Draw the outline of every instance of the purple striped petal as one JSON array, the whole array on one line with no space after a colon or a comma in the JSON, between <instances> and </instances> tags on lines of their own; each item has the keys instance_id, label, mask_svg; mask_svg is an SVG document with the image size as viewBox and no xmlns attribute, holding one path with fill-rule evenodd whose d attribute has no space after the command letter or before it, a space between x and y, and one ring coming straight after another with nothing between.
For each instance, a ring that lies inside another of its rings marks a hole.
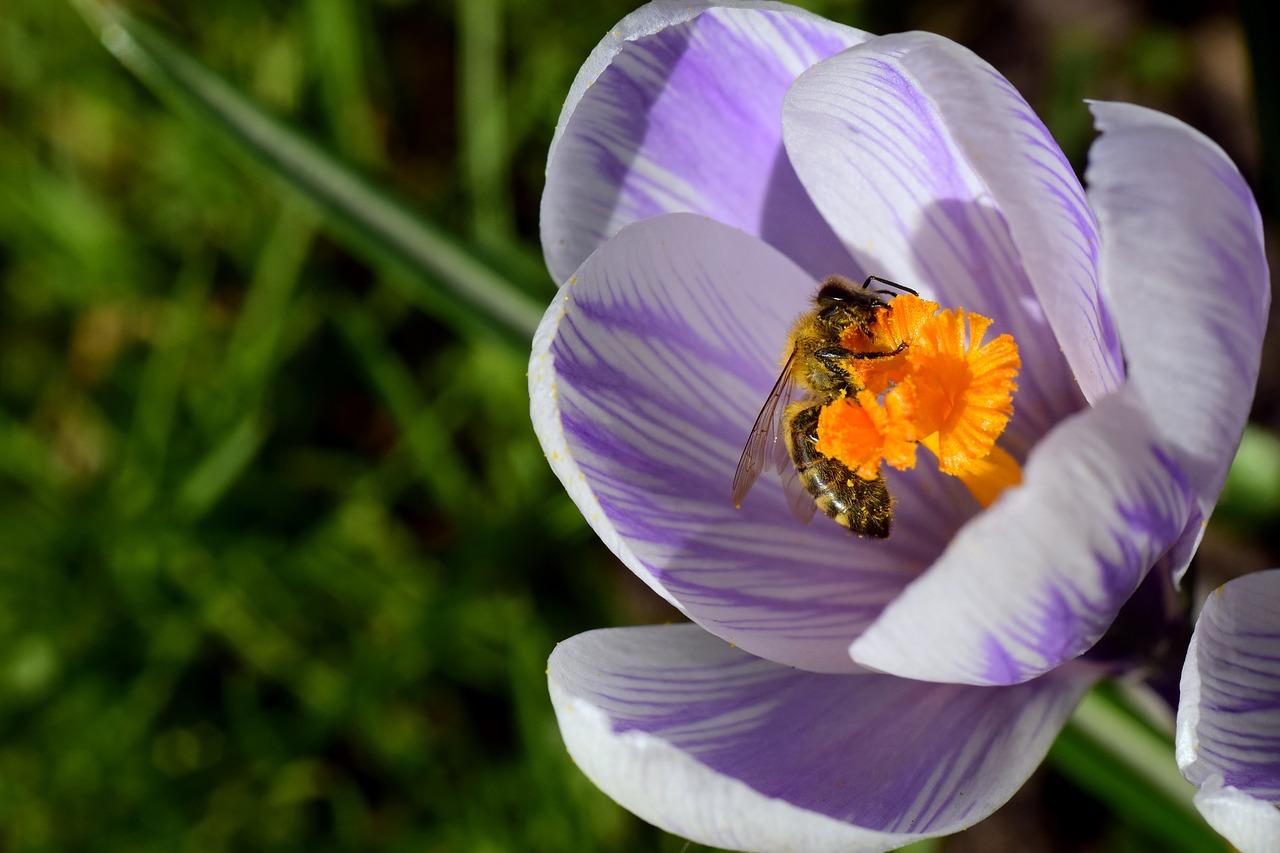
<instances>
[{"instance_id":1,"label":"purple striped petal","mask_svg":"<svg viewBox=\"0 0 1280 853\"><path fill-rule=\"evenodd\" d=\"M847 645L911 579L938 557L954 532L979 509L956 479L912 471L890 480L900 534L886 541L857 539L822 515L806 527L791 516L780 480L767 470L738 510L730 503L731 480L750 429L777 375L790 320L810 307L817 283L775 249L738 230L689 214L668 214L626 227L581 267L548 312L535 339L529 374L534 426L553 467L593 528L628 567L707 629L759 656L816 671L851 670Z\"/></svg>"},{"instance_id":2,"label":"purple striped petal","mask_svg":"<svg viewBox=\"0 0 1280 853\"><path fill-rule=\"evenodd\" d=\"M1280 570L1270 570L1235 579L1211 593L1199 616L1183 670L1177 725L1177 758L1183 773L1190 781L1200 786L1211 776L1221 776L1226 785L1267 802L1280 802Z\"/></svg>"},{"instance_id":3,"label":"purple striped petal","mask_svg":"<svg viewBox=\"0 0 1280 853\"><path fill-rule=\"evenodd\" d=\"M1086 667L1070 666L1028 684L996 689L921 683L870 673L835 675L802 672L752 657L691 625L593 631L558 644L549 664L550 689L565 742L575 761L594 783L625 807L662 828L707 845L754 851L885 851L919 838L951 833L976 823L1004 803L1032 772L1094 676Z\"/></svg>"},{"instance_id":4,"label":"purple striped petal","mask_svg":"<svg viewBox=\"0 0 1280 853\"><path fill-rule=\"evenodd\" d=\"M1202 514L1207 518L1216 502L1244 428L1253 397L1270 298L1269 273L1264 251L1261 221L1253 196L1238 171L1218 146L1198 132L1169 116L1128 104L1098 103L1091 105L1101 136L1090 150L1089 197L1098 214L1103 241L1102 271L1122 336L1131 380L1199 497ZM1198 526L1188 534L1187 561L1203 528Z\"/></svg>"},{"instance_id":5,"label":"purple striped petal","mask_svg":"<svg viewBox=\"0 0 1280 853\"><path fill-rule=\"evenodd\" d=\"M1211 827L1226 838L1239 853L1276 853L1280 848L1280 811L1273 804L1250 796L1232 787L1223 785L1221 777L1211 776L1194 796L1194 803Z\"/></svg>"},{"instance_id":6,"label":"purple striped petal","mask_svg":"<svg viewBox=\"0 0 1280 853\"><path fill-rule=\"evenodd\" d=\"M1154 562L1172 545L1197 509L1190 485L1163 445L1143 409L1127 388L1063 423L1031 452L1021 486L1009 490L988 510L960 531L937 563L902 593L850 648L853 659L864 666L909 678L984 685L1019 683L1043 674L1085 652L1101 637Z\"/></svg>"},{"instance_id":7,"label":"purple striped petal","mask_svg":"<svg viewBox=\"0 0 1280 853\"><path fill-rule=\"evenodd\" d=\"M797 80L783 105L784 138L795 169L816 203L863 268L920 289L945 306L960 306L995 319L992 334L1011 333L1020 345L1024 367L1009 436L1018 449L1030 447L1057 422L1083 405L1115 389L1124 378L1119 344L1097 285L1097 234L1083 190L1057 145L1019 94L995 70L962 47L930 34L914 33L877 38L816 65Z\"/></svg>"},{"instance_id":8,"label":"purple striped petal","mask_svg":"<svg viewBox=\"0 0 1280 853\"><path fill-rule=\"evenodd\" d=\"M599 45L579 73L561 115L549 157L541 214L543 251L553 276L562 283L591 253L626 224L662 213L684 211L704 214L766 239L818 278L837 272L855 276L852 261L800 186L782 145L780 115L784 93L798 74L818 60L866 39L865 34L780 3L662 3L648 4L622 21Z\"/></svg>"}]
</instances>

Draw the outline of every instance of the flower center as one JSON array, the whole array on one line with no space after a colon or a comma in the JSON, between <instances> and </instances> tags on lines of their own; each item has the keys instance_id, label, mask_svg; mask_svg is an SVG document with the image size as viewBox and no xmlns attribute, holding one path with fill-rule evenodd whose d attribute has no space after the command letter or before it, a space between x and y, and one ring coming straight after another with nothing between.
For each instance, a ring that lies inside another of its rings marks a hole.
<instances>
[{"instance_id":1,"label":"flower center","mask_svg":"<svg viewBox=\"0 0 1280 853\"><path fill-rule=\"evenodd\" d=\"M1021 481L1020 466L996 442L1012 416L1012 397L1020 361L1015 340L1006 333L984 344L983 338L992 320L959 308L941 311L938 304L910 294L901 294L887 307L879 308L867 334L854 326L844 332L841 344L854 353L893 351L906 344L898 354L885 358L851 359L848 368L864 388L854 395L837 398L824 406L819 416L817 451L840 461L867 481L877 477L882 462L902 471L914 467L917 445L924 445L937 459L941 472L959 477L985 507L995 500L1002 490Z\"/></svg>"}]
</instances>

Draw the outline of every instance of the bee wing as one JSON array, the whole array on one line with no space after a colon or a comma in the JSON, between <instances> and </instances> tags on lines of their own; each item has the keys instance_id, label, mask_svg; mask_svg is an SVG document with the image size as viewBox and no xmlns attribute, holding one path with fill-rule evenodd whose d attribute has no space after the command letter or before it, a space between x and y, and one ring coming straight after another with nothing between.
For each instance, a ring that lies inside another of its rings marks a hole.
<instances>
[{"instance_id":1,"label":"bee wing","mask_svg":"<svg viewBox=\"0 0 1280 853\"><path fill-rule=\"evenodd\" d=\"M801 479L797 467L790 454L786 437L782 437L777 443L774 464L783 486L788 505L794 518L807 525L813 518L816 508L814 497ZM782 408L780 423L789 421L786 410L791 407L789 398ZM809 403L797 403L796 408L802 410L813 404ZM805 400L812 399L806 395Z\"/></svg>"},{"instance_id":2,"label":"bee wing","mask_svg":"<svg viewBox=\"0 0 1280 853\"><path fill-rule=\"evenodd\" d=\"M735 506L739 506L756 481L767 459L780 471L792 466L785 445L780 436L781 415L791 401L795 387L791 377L795 353L794 347L774 386L766 399L749 435L736 469L732 485L732 499Z\"/></svg>"},{"instance_id":3,"label":"bee wing","mask_svg":"<svg viewBox=\"0 0 1280 853\"><path fill-rule=\"evenodd\" d=\"M779 472L789 507L795 519L804 524L808 524L812 521L817 506L814 497L808 490L800 478L799 473L795 465L788 456L784 467Z\"/></svg>"}]
</instances>

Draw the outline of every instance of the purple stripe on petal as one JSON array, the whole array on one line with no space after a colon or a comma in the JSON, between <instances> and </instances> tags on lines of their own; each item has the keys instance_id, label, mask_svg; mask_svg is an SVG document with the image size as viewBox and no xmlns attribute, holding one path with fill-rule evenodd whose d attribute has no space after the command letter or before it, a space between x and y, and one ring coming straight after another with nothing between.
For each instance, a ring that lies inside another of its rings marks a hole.
<instances>
[{"instance_id":1,"label":"purple stripe on petal","mask_svg":"<svg viewBox=\"0 0 1280 853\"><path fill-rule=\"evenodd\" d=\"M1182 692L1178 712L1178 762L1185 776L1195 784L1203 784L1210 776L1221 776L1227 785L1267 802L1280 802L1280 570L1269 570L1233 580L1210 595L1198 619L1182 675Z\"/></svg>"},{"instance_id":2,"label":"purple stripe on petal","mask_svg":"<svg viewBox=\"0 0 1280 853\"><path fill-rule=\"evenodd\" d=\"M755 654L809 670L851 670L847 644L918 573L942 551L950 535L977 509L971 501L937 505L949 486L935 486L940 474L905 477L899 515L909 534L884 541L858 540L821 515L806 527L791 517L779 478L765 471L738 511L730 502L730 484L749 430L776 377L790 319L810 306L816 283L772 248L744 233L698 216L672 214L639 222L619 233L578 271L539 332L530 368L535 427L554 467L601 537L632 569L709 630Z\"/></svg>"},{"instance_id":3,"label":"purple stripe on petal","mask_svg":"<svg viewBox=\"0 0 1280 853\"><path fill-rule=\"evenodd\" d=\"M1073 174L1062 172L1061 154L1047 137L1033 137L1032 114L1020 119L999 148L977 154L964 144L974 130L952 119L933 94L903 68L903 49L932 44L932 37L918 34L877 38L818 64L796 80L783 106L784 136L791 159L817 205L864 268L918 289L947 307L959 306L994 319L991 334L1010 333L1018 341L1023 360L1014 418L1005 434L1008 449L1020 458L1056 423L1084 405L1081 388L1093 393L1100 386L1092 380L1077 381L1069 360L1075 358L1096 375L1095 363L1109 364L1105 314L1096 298L1091 218ZM1039 159L1022 167L1021 184L1040 201L1034 217L1054 218L1066 247L1054 274L1063 291L1047 300L1037 279L1042 268L1027 266L1021 235L1029 226L1010 217L1030 218L1024 197L995 192L985 171L995 162L1032 157ZM1092 342L1092 349L1066 345L1059 325ZM965 73L984 86L988 76L966 67Z\"/></svg>"},{"instance_id":4,"label":"purple stripe on petal","mask_svg":"<svg viewBox=\"0 0 1280 853\"><path fill-rule=\"evenodd\" d=\"M1121 328L1133 382L1196 489L1204 517L1211 513L1240 439L1253 397L1271 293L1259 214L1247 185L1223 152L1203 135L1170 117L1132 105L1096 103L1092 106L1101 135L1090 151L1089 195L1098 212L1103 234L1103 270Z\"/></svg>"},{"instance_id":5,"label":"purple stripe on petal","mask_svg":"<svg viewBox=\"0 0 1280 853\"><path fill-rule=\"evenodd\" d=\"M548 164L541 218L544 253L553 275L561 282L607 239L626 224L663 213L685 211L707 215L761 237L818 277L838 272L856 276L851 259L807 197L782 147L780 117L783 94L797 75L813 63L862 40L865 35L792 9L715 8L630 42L609 38L611 61L566 106Z\"/></svg>"},{"instance_id":6,"label":"purple stripe on petal","mask_svg":"<svg viewBox=\"0 0 1280 853\"><path fill-rule=\"evenodd\" d=\"M878 841L873 833L924 836L950 833L979 821L1005 801L1034 768L1095 674L1085 667L1070 666L1028 684L999 688L930 684L864 672L847 675L806 673L757 659L688 625L590 632L560 644L550 659L550 678L562 729L576 761L601 787L647 819L705 843L754 849L886 850L907 840ZM603 714L612 737L595 741L591 750L574 749L586 709ZM673 792L665 765L677 756L696 762L699 771ZM799 840L814 826L830 828L819 815L846 824L843 834L811 847ZM725 778L746 785L744 800L731 810L719 790ZM756 812L770 802L787 805L781 827ZM668 792L638 789L629 781L640 773ZM717 814L732 828L717 826Z\"/></svg>"},{"instance_id":7,"label":"purple stripe on petal","mask_svg":"<svg viewBox=\"0 0 1280 853\"><path fill-rule=\"evenodd\" d=\"M1026 681L1080 655L1097 642L1148 571L1178 538L1196 507L1188 479L1165 450L1134 395L1124 390L1062 424L1031 453L1021 486L1008 490L993 506L962 529L939 560L905 590L851 647L851 656L860 664L904 677L976 684L1005 684Z\"/></svg>"}]
</instances>

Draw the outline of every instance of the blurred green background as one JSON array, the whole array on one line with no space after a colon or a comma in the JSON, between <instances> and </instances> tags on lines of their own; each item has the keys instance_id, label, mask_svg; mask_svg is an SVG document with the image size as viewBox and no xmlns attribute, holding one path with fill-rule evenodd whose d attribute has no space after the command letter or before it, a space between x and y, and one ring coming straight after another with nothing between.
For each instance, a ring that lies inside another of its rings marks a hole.
<instances>
[{"instance_id":1,"label":"blurred green background","mask_svg":"<svg viewBox=\"0 0 1280 853\"><path fill-rule=\"evenodd\" d=\"M632 818L589 785L565 755L546 695L544 665L556 640L590 628L676 618L597 542L548 470L528 422L524 346L440 300L435 282L367 248L248 157L157 97L109 54L69 3L7 0L0 12L0 850L684 851L687 845ZM130 8L246 95L295 126L484 259L540 305L554 294L537 249L537 207L547 146L569 82L593 45L634 3L615 0L299 0L139 3ZM1081 97L1126 99L1179 114L1222 143L1271 206L1260 140L1276 114L1264 81L1257 101L1245 33L1231 5L1168 2L828 2L802 5L873 32L926 28L967 43L1008 75L1040 111L1078 165L1092 135ZM1049 768L990 822L941 845L944 850L1144 850L1152 838ZM1236 476L1199 561L1214 576L1277 564L1277 382L1267 356L1248 466Z\"/></svg>"}]
</instances>

